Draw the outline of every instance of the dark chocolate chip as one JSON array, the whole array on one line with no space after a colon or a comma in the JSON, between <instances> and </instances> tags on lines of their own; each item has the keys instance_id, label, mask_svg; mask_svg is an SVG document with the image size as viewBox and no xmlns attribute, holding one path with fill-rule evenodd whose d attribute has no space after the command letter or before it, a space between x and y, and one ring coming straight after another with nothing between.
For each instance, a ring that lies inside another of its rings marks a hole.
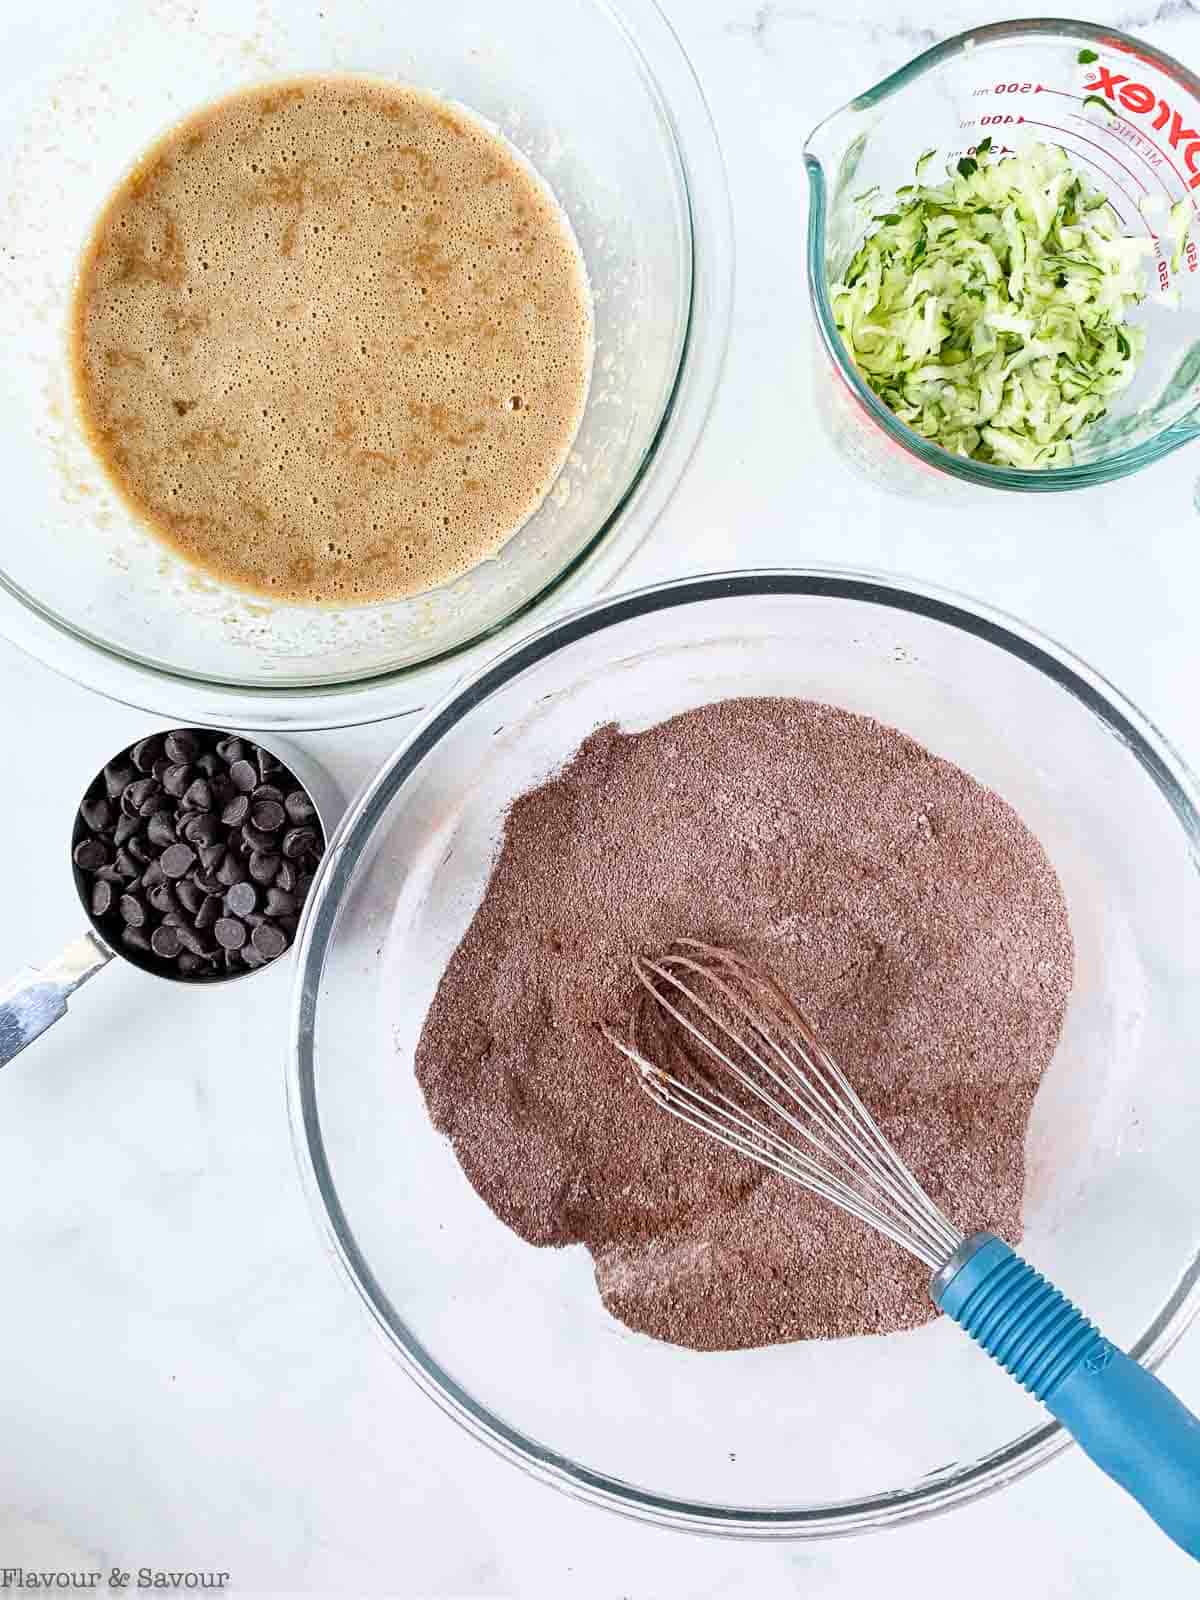
<instances>
[{"instance_id":1,"label":"dark chocolate chip","mask_svg":"<svg viewBox=\"0 0 1200 1600\"><path fill-rule=\"evenodd\" d=\"M235 853L228 851L214 875L223 886L229 887L244 880L246 876L246 869Z\"/></svg>"},{"instance_id":2,"label":"dark chocolate chip","mask_svg":"<svg viewBox=\"0 0 1200 1600\"><path fill-rule=\"evenodd\" d=\"M230 767L229 776L235 787L241 792L248 794L259 784L259 776L254 766L250 761L243 758L236 761Z\"/></svg>"},{"instance_id":3,"label":"dark chocolate chip","mask_svg":"<svg viewBox=\"0 0 1200 1600\"><path fill-rule=\"evenodd\" d=\"M181 798L192 781L192 770L190 764L180 763L168 767L162 775L161 780L164 791L169 795L175 798Z\"/></svg>"},{"instance_id":4,"label":"dark chocolate chip","mask_svg":"<svg viewBox=\"0 0 1200 1600\"><path fill-rule=\"evenodd\" d=\"M259 953L252 944L247 944L240 952L241 960L245 966L251 969L256 969L266 965L265 959Z\"/></svg>"},{"instance_id":5,"label":"dark chocolate chip","mask_svg":"<svg viewBox=\"0 0 1200 1600\"><path fill-rule=\"evenodd\" d=\"M206 956L212 953L211 949L194 929L183 926L177 929L181 944L186 951L198 956Z\"/></svg>"},{"instance_id":6,"label":"dark chocolate chip","mask_svg":"<svg viewBox=\"0 0 1200 1600\"><path fill-rule=\"evenodd\" d=\"M182 837L195 847L216 843L221 836L221 824L210 814L201 815L196 813L186 816L179 826L179 831Z\"/></svg>"},{"instance_id":7,"label":"dark chocolate chip","mask_svg":"<svg viewBox=\"0 0 1200 1600\"><path fill-rule=\"evenodd\" d=\"M277 958L286 949L287 941L281 930L272 923L265 922L254 929L252 936L252 944L259 954L267 961Z\"/></svg>"},{"instance_id":8,"label":"dark chocolate chip","mask_svg":"<svg viewBox=\"0 0 1200 1600\"><path fill-rule=\"evenodd\" d=\"M164 755L155 761L151 770L151 774L155 779L161 783L164 776L172 767L171 761Z\"/></svg>"},{"instance_id":9,"label":"dark chocolate chip","mask_svg":"<svg viewBox=\"0 0 1200 1600\"><path fill-rule=\"evenodd\" d=\"M168 810L160 809L152 814L146 826L146 836L151 845L164 849L172 845L176 838L175 823L172 815Z\"/></svg>"},{"instance_id":10,"label":"dark chocolate chip","mask_svg":"<svg viewBox=\"0 0 1200 1600\"><path fill-rule=\"evenodd\" d=\"M143 834L139 833L130 837L125 847L130 857L142 867L152 860L154 854Z\"/></svg>"},{"instance_id":11,"label":"dark chocolate chip","mask_svg":"<svg viewBox=\"0 0 1200 1600\"><path fill-rule=\"evenodd\" d=\"M284 800L284 795L282 790L272 783L264 783L257 786L253 792L251 797L254 802L272 801L282 804Z\"/></svg>"},{"instance_id":12,"label":"dark chocolate chip","mask_svg":"<svg viewBox=\"0 0 1200 1600\"><path fill-rule=\"evenodd\" d=\"M218 757L213 753L209 752L202 755L196 760L195 764L205 776L210 778L220 771L220 763Z\"/></svg>"},{"instance_id":13,"label":"dark chocolate chip","mask_svg":"<svg viewBox=\"0 0 1200 1600\"><path fill-rule=\"evenodd\" d=\"M225 805L222 814L222 822L231 827L239 826L246 821L250 811L250 797L244 793L239 793Z\"/></svg>"},{"instance_id":14,"label":"dark chocolate chip","mask_svg":"<svg viewBox=\"0 0 1200 1600\"><path fill-rule=\"evenodd\" d=\"M303 904L311 889L314 879L314 874L310 872L301 872L298 877L295 891L299 902Z\"/></svg>"},{"instance_id":15,"label":"dark chocolate chip","mask_svg":"<svg viewBox=\"0 0 1200 1600\"><path fill-rule=\"evenodd\" d=\"M197 930L203 932L214 926L220 917L222 910L222 902L219 896L207 894L195 918L195 926Z\"/></svg>"},{"instance_id":16,"label":"dark chocolate chip","mask_svg":"<svg viewBox=\"0 0 1200 1600\"><path fill-rule=\"evenodd\" d=\"M126 924L132 927L139 928L144 924L146 917L145 908L137 896L131 893L125 893L119 899L119 910L122 918Z\"/></svg>"},{"instance_id":17,"label":"dark chocolate chip","mask_svg":"<svg viewBox=\"0 0 1200 1600\"><path fill-rule=\"evenodd\" d=\"M93 883L91 895L91 912L96 917L101 918L107 915L112 909L114 896L112 886L109 882L103 880Z\"/></svg>"},{"instance_id":18,"label":"dark chocolate chip","mask_svg":"<svg viewBox=\"0 0 1200 1600\"><path fill-rule=\"evenodd\" d=\"M205 873L197 869L192 875L192 881L207 895L223 896L224 887L214 875Z\"/></svg>"},{"instance_id":19,"label":"dark chocolate chip","mask_svg":"<svg viewBox=\"0 0 1200 1600\"><path fill-rule=\"evenodd\" d=\"M290 829L284 836L282 842L282 849L285 856L294 859L310 854L319 848L320 842L317 834L312 828L303 826Z\"/></svg>"},{"instance_id":20,"label":"dark chocolate chip","mask_svg":"<svg viewBox=\"0 0 1200 1600\"><path fill-rule=\"evenodd\" d=\"M103 775L107 797L110 801L120 799L125 789L136 777L135 771L131 765L111 764L105 767Z\"/></svg>"},{"instance_id":21,"label":"dark chocolate chip","mask_svg":"<svg viewBox=\"0 0 1200 1600\"><path fill-rule=\"evenodd\" d=\"M171 884L164 881L152 887L147 894L147 898L150 905L161 914L178 911L179 901L174 888Z\"/></svg>"},{"instance_id":22,"label":"dark chocolate chip","mask_svg":"<svg viewBox=\"0 0 1200 1600\"><path fill-rule=\"evenodd\" d=\"M279 854L256 852L249 857L248 869L250 877L256 882L264 885L273 882L281 861Z\"/></svg>"},{"instance_id":23,"label":"dark chocolate chip","mask_svg":"<svg viewBox=\"0 0 1200 1600\"><path fill-rule=\"evenodd\" d=\"M166 735L164 745L166 754L174 764L186 764L192 762L200 750L200 742L197 736L189 730L175 730Z\"/></svg>"},{"instance_id":24,"label":"dark chocolate chip","mask_svg":"<svg viewBox=\"0 0 1200 1600\"><path fill-rule=\"evenodd\" d=\"M283 826L285 819L285 810L279 802L272 800L264 800L256 803L251 812L252 823L256 830L268 834L276 832Z\"/></svg>"},{"instance_id":25,"label":"dark chocolate chip","mask_svg":"<svg viewBox=\"0 0 1200 1600\"><path fill-rule=\"evenodd\" d=\"M268 889L265 905L265 911L269 917L293 916L297 908L296 900L292 894L282 891L275 887Z\"/></svg>"},{"instance_id":26,"label":"dark chocolate chip","mask_svg":"<svg viewBox=\"0 0 1200 1600\"><path fill-rule=\"evenodd\" d=\"M257 904L257 892L251 882L240 882L230 887L225 896L225 907L230 916L244 917L255 911Z\"/></svg>"},{"instance_id":27,"label":"dark chocolate chip","mask_svg":"<svg viewBox=\"0 0 1200 1600\"><path fill-rule=\"evenodd\" d=\"M218 841L212 844L200 846L198 853L201 864L206 873L213 874L219 867L227 852L225 844Z\"/></svg>"},{"instance_id":28,"label":"dark chocolate chip","mask_svg":"<svg viewBox=\"0 0 1200 1600\"><path fill-rule=\"evenodd\" d=\"M121 937L122 943L126 946L142 952L149 952L150 944L145 934L140 927L131 924L124 927Z\"/></svg>"},{"instance_id":29,"label":"dark chocolate chip","mask_svg":"<svg viewBox=\"0 0 1200 1600\"><path fill-rule=\"evenodd\" d=\"M185 843L175 843L163 852L161 859L161 869L168 878L175 879L184 878L196 861L195 852Z\"/></svg>"},{"instance_id":30,"label":"dark chocolate chip","mask_svg":"<svg viewBox=\"0 0 1200 1600\"><path fill-rule=\"evenodd\" d=\"M177 969L182 976L193 976L202 971L206 964L201 958L190 952L185 951L178 956Z\"/></svg>"},{"instance_id":31,"label":"dark chocolate chip","mask_svg":"<svg viewBox=\"0 0 1200 1600\"><path fill-rule=\"evenodd\" d=\"M252 823L248 823L242 827L242 838L251 851L270 851L278 848L278 842L267 832L261 830Z\"/></svg>"},{"instance_id":32,"label":"dark chocolate chip","mask_svg":"<svg viewBox=\"0 0 1200 1600\"><path fill-rule=\"evenodd\" d=\"M153 953L166 960L172 960L180 954L182 943L179 929L170 925L164 924L155 929L151 936L150 943Z\"/></svg>"},{"instance_id":33,"label":"dark chocolate chip","mask_svg":"<svg viewBox=\"0 0 1200 1600\"><path fill-rule=\"evenodd\" d=\"M243 740L235 736L228 736L217 742L216 753L222 760L231 765L240 760L245 759L247 748Z\"/></svg>"},{"instance_id":34,"label":"dark chocolate chip","mask_svg":"<svg viewBox=\"0 0 1200 1600\"><path fill-rule=\"evenodd\" d=\"M123 883L124 879L123 875L115 865L109 865L99 869L95 875L97 879L109 883L110 885Z\"/></svg>"},{"instance_id":35,"label":"dark chocolate chip","mask_svg":"<svg viewBox=\"0 0 1200 1600\"><path fill-rule=\"evenodd\" d=\"M294 939L298 928L299 921L298 917L285 915L278 918L278 925L285 935L289 943Z\"/></svg>"},{"instance_id":36,"label":"dark chocolate chip","mask_svg":"<svg viewBox=\"0 0 1200 1600\"><path fill-rule=\"evenodd\" d=\"M157 801L162 793L161 785L152 777L144 777L134 781L125 790L122 796L122 806L129 812L136 812L140 815L150 815L158 806L151 804L148 811L142 811L149 801Z\"/></svg>"},{"instance_id":37,"label":"dark chocolate chip","mask_svg":"<svg viewBox=\"0 0 1200 1600\"><path fill-rule=\"evenodd\" d=\"M159 736L150 736L141 740L133 746L130 754L134 766L139 772L148 773L152 770L154 763L163 753L163 742Z\"/></svg>"},{"instance_id":38,"label":"dark chocolate chip","mask_svg":"<svg viewBox=\"0 0 1200 1600\"><path fill-rule=\"evenodd\" d=\"M94 872L108 863L110 851L100 839L90 838L82 841L74 848L73 856L76 866L83 871Z\"/></svg>"},{"instance_id":39,"label":"dark chocolate chip","mask_svg":"<svg viewBox=\"0 0 1200 1600\"><path fill-rule=\"evenodd\" d=\"M181 803L184 808L190 811L206 813L212 811L212 793L208 782L203 776L194 780L183 796Z\"/></svg>"},{"instance_id":40,"label":"dark chocolate chip","mask_svg":"<svg viewBox=\"0 0 1200 1600\"><path fill-rule=\"evenodd\" d=\"M139 867L125 849L121 848L117 852L114 863L116 869L124 880L137 878L141 875Z\"/></svg>"},{"instance_id":41,"label":"dark chocolate chip","mask_svg":"<svg viewBox=\"0 0 1200 1600\"><path fill-rule=\"evenodd\" d=\"M294 863L285 860L281 862L274 880L275 887L285 893L292 894L296 889L299 874Z\"/></svg>"},{"instance_id":42,"label":"dark chocolate chip","mask_svg":"<svg viewBox=\"0 0 1200 1600\"><path fill-rule=\"evenodd\" d=\"M164 877L160 859L152 859L146 866L141 879L142 887L149 890L162 884Z\"/></svg>"},{"instance_id":43,"label":"dark chocolate chip","mask_svg":"<svg viewBox=\"0 0 1200 1600\"><path fill-rule=\"evenodd\" d=\"M213 932L218 944L227 951L237 951L245 945L247 937L246 927L235 917L225 917L216 921Z\"/></svg>"},{"instance_id":44,"label":"dark chocolate chip","mask_svg":"<svg viewBox=\"0 0 1200 1600\"><path fill-rule=\"evenodd\" d=\"M303 790L295 790L288 794L284 803L288 818L294 825L300 825L311 821L316 815L316 809L309 797Z\"/></svg>"},{"instance_id":45,"label":"dark chocolate chip","mask_svg":"<svg viewBox=\"0 0 1200 1600\"><path fill-rule=\"evenodd\" d=\"M198 911L204 899L204 893L191 882L185 880L178 883L176 887L176 895L181 906L190 914L194 916Z\"/></svg>"},{"instance_id":46,"label":"dark chocolate chip","mask_svg":"<svg viewBox=\"0 0 1200 1600\"><path fill-rule=\"evenodd\" d=\"M119 847L140 830L140 819L135 816L121 815L116 822L114 833L114 844Z\"/></svg>"},{"instance_id":47,"label":"dark chocolate chip","mask_svg":"<svg viewBox=\"0 0 1200 1600\"><path fill-rule=\"evenodd\" d=\"M113 810L108 800L103 796L96 796L84 800L80 808L80 815L86 826L93 832L103 832L113 825Z\"/></svg>"}]
</instances>

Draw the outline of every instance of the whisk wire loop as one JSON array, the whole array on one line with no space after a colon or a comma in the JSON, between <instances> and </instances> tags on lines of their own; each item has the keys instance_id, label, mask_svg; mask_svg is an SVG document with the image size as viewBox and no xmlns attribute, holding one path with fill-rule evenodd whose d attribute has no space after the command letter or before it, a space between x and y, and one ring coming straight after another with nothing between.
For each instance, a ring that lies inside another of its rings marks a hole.
<instances>
[{"instance_id":1,"label":"whisk wire loop","mask_svg":"<svg viewBox=\"0 0 1200 1600\"><path fill-rule=\"evenodd\" d=\"M700 1052L700 1061L689 1059L683 1076L647 1059L636 1043L605 1029L610 1041L638 1068L643 1089L668 1112L723 1145L826 1198L873 1227L936 1270L959 1247L963 1238L923 1191L803 1015L775 981L732 952L691 940L681 941L656 961L640 957L633 963L646 1001L671 1018ZM721 1086L724 1074L733 1079L735 1093ZM756 1113L761 1105L774 1125Z\"/></svg>"}]
</instances>

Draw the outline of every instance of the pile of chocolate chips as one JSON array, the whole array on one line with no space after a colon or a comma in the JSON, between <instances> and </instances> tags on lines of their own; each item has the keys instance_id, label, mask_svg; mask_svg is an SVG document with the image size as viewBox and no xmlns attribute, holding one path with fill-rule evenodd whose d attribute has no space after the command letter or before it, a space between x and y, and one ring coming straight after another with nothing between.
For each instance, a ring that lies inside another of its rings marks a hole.
<instances>
[{"instance_id":1,"label":"pile of chocolate chips","mask_svg":"<svg viewBox=\"0 0 1200 1600\"><path fill-rule=\"evenodd\" d=\"M315 806L294 775L268 752L240 737L193 729L180 729L140 740L97 775L78 811L73 840L73 859L80 887L102 934L138 964L160 974L196 981L220 979L266 965L289 948L325 842Z\"/></svg>"}]
</instances>

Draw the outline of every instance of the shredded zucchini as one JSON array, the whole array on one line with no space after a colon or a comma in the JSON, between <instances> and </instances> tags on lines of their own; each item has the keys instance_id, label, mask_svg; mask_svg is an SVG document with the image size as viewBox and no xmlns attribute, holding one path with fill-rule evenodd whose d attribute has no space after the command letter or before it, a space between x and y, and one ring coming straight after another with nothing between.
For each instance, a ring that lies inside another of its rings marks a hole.
<instances>
[{"instance_id":1,"label":"shredded zucchini","mask_svg":"<svg viewBox=\"0 0 1200 1600\"><path fill-rule=\"evenodd\" d=\"M932 151L918 162L917 182L878 215L840 283L831 292L835 321L858 368L885 404L911 428L952 452L984 462L1028 468L1063 467L1072 463L1071 440L1105 413L1109 397L1129 385L1144 349L1145 331L1125 321L1127 310L1143 298L1142 262L1154 249L1150 239L1125 237L1107 200L1072 169L1062 149L1044 144L996 161L986 138L972 157L963 157L940 184L928 187L920 179Z\"/></svg>"}]
</instances>

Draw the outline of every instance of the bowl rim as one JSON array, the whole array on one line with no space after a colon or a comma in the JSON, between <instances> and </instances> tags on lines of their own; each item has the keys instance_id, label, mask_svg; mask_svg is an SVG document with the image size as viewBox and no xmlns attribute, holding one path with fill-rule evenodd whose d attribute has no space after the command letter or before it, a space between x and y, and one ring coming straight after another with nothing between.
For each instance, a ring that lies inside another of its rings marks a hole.
<instances>
[{"instance_id":1,"label":"bowl rim","mask_svg":"<svg viewBox=\"0 0 1200 1600\"><path fill-rule=\"evenodd\" d=\"M582 549L498 620L470 638L412 663L350 679L273 685L218 680L152 663L104 642L67 621L0 572L0 635L57 673L132 708L185 723L285 732L360 725L416 711L447 689L467 667L495 649L498 638L588 584L595 595L607 591L647 539L681 483L707 425L723 371L732 314L734 283L734 242L731 199L723 154L712 113L690 57L657 0L590 0L624 38L655 101L671 147L688 234L688 279L676 368L650 441L621 495Z\"/></svg>"},{"instance_id":2,"label":"bowl rim","mask_svg":"<svg viewBox=\"0 0 1200 1600\"><path fill-rule=\"evenodd\" d=\"M322 1141L316 1093L315 1022L322 968L334 937L344 890L392 800L425 757L468 712L525 669L589 635L657 610L743 597L836 598L913 613L949 625L1006 651L1049 678L1083 704L1134 754L1178 819L1200 871L1200 788L1186 764L1152 722L1100 674L1051 637L996 608L946 588L868 570L808 566L716 573L652 584L578 609L511 646L468 676L428 711L345 814L320 867L299 930L286 1071L287 1096L293 1146L310 1209L326 1243L409 1375L432 1400L474 1437L525 1471L573 1497L658 1526L733 1538L806 1540L846 1536L923 1519L997 1491L1044 1464L1073 1442L1060 1425L1050 1420L958 1470L931 1475L912 1488L884 1491L856 1500L791 1507L731 1507L659 1494L581 1465L531 1439L475 1401L405 1326L361 1252L343 1210ZM1147 1367L1157 1366L1200 1312L1200 1250L1196 1251L1165 1304L1129 1351Z\"/></svg>"}]
</instances>

